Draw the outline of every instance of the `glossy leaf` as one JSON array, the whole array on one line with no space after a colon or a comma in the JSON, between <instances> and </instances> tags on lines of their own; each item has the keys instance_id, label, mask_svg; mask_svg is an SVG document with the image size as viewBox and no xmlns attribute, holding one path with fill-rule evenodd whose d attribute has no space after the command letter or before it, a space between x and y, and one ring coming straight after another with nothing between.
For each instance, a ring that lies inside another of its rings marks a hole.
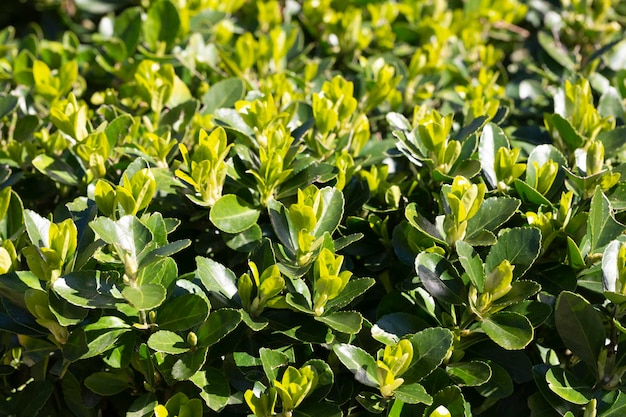
<instances>
[{"instance_id":1,"label":"glossy leaf","mask_svg":"<svg viewBox=\"0 0 626 417\"><path fill-rule=\"evenodd\" d=\"M546 380L550 389L551 390L565 400L572 403L582 405L587 404L591 399L593 395L591 387L578 380L573 374L559 367L551 367L546 374Z\"/></svg>"},{"instance_id":2,"label":"glossy leaf","mask_svg":"<svg viewBox=\"0 0 626 417\"><path fill-rule=\"evenodd\" d=\"M319 321L326 324L333 329L342 333L353 334L358 333L361 329L363 321L361 314L355 311L342 311L323 315L324 316L314 317Z\"/></svg>"},{"instance_id":3,"label":"glossy leaf","mask_svg":"<svg viewBox=\"0 0 626 417\"><path fill-rule=\"evenodd\" d=\"M208 347L216 343L237 327L241 320L241 315L238 310L228 309L221 309L212 312L207 320L199 326L197 333L199 346Z\"/></svg>"},{"instance_id":4,"label":"glossy leaf","mask_svg":"<svg viewBox=\"0 0 626 417\"><path fill-rule=\"evenodd\" d=\"M378 380L376 374L377 365L373 357L365 351L357 346L345 344L338 344L333 346L333 350L341 362L354 374L357 381L367 386L374 387L378 387Z\"/></svg>"},{"instance_id":5,"label":"glossy leaf","mask_svg":"<svg viewBox=\"0 0 626 417\"><path fill-rule=\"evenodd\" d=\"M441 255L434 253L421 252L415 260L415 267L420 280L428 292L435 298L448 303L460 305L464 303L466 299L466 287L456 271L450 263Z\"/></svg>"},{"instance_id":6,"label":"glossy leaf","mask_svg":"<svg viewBox=\"0 0 626 417\"><path fill-rule=\"evenodd\" d=\"M255 224L261 212L252 207L239 197L235 195L229 194L223 196L215 203L210 212L210 218L214 225L224 232L231 233L237 233L242 232Z\"/></svg>"},{"instance_id":7,"label":"glossy leaf","mask_svg":"<svg viewBox=\"0 0 626 417\"><path fill-rule=\"evenodd\" d=\"M484 384L491 378L492 374L491 368L487 363L479 361L473 361L469 362L460 362L451 364L446 367L446 371L457 384L461 386L479 386Z\"/></svg>"},{"instance_id":8,"label":"glossy leaf","mask_svg":"<svg viewBox=\"0 0 626 417\"><path fill-rule=\"evenodd\" d=\"M594 253L600 251L614 239L622 233L626 228L625 226L616 221L610 204L607 198L599 187L597 187L591 201L591 205L589 209L589 217L587 223L587 235L590 240L590 253Z\"/></svg>"},{"instance_id":9,"label":"glossy leaf","mask_svg":"<svg viewBox=\"0 0 626 417\"><path fill-rule=\"evenodd\" d=\"M217 369L211 367L207 367L202 370L194 374L189 380L192 382L201 390L200 395L207 406L212 410L218 412L224 408L228 403L230 395L230 388L227 380L224 374Z\"/></svg>"},{"instance_id":10,"label":"glossy leaf","mask_svg":"<svg viewBox=\"0 0 626 417\"><path fill-rule=\"evenodd\" d=\"M522 349L528 345L532 340L534 335L534 331L531 323L527 318L519 314L511 312L499 312L484 319L481 323L482 330L495 342L502 347L508 350L515 350Z\"/></svg>"},{"instance_id":11,"label":"glossy leaf","mask_svg":"<svg viewBox=\"0 0 626 417\"><path fill-rule=\"evenodd\" d=\"M568 349L569 349L593 370L597 369L597 361L605 342L605 334L603 324L599 314L588 301L578 294L567 291L563 291L557 299L554 312L556 328L559 335Z\"/></svg>"},{"instance_id":12,"label":"glossy leaf","mask_svg":"<svg viewBox=\"0 0 626 417\"><path fill-rule=\"evenodd\" d=\"M415 334L410 340L413 346L413 360L409 367L402 376L407 382L412 382L421 380L432 372L440 365L449 354L453 343L453 334L447 329L436 327L431 327L423 330Z\"/></svg>"},{"instance_id":13,"label":"glossy leaf","mask_svg":"<svg viewBox=\"0 0 626 417\"><path fill-rule=\"evenodd\" d=\"M178 334L168 330L159 330L150 336L147 343L150 348L158 352L173 354L180 354L188 351L189 347L184 339Z\"/></svg>"},{"instance_id":14,"label":"glossy leaf","mask_svg":"<svg viewBox=\"0 0 626 417\"><path fill-rule=\"evenodd\" d=\"M498 237L498 241L491 249L485 260L485 271L488 273L503 261L507 260L515 267L513 271L514 280L521 277L532 265L537 258L541 249L541 234L539 230L535 228L514 228L503 231Z\"/></svg>"}]
</instances>

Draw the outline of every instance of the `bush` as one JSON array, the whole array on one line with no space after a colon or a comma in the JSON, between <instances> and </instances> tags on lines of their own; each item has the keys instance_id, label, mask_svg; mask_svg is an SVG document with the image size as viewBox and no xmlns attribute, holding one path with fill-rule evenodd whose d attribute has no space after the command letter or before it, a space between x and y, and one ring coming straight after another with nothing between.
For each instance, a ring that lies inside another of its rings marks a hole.
<instances>
[{"instance_id":1,"label":"bush","mask_svg":"<svg viewBox=\"0 0 626 417\"><path fill-rule=\"evenodd\" d=\"M4 6L11 19L31 9L33 22L1 30L0 59L0 416L177 416L228 415L337 417L378 414L393 416L621 416L626 405L622 376L626 370L626 189L625 174L626 4L607 1L446 1L218 0L43 1Z\"/></svg>"}]
</instances>

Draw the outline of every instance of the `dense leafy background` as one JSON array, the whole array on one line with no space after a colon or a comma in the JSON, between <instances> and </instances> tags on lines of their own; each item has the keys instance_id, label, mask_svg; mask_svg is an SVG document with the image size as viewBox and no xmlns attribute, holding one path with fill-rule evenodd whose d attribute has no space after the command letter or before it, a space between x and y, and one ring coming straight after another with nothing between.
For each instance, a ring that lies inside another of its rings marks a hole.
<instances>
[{"instance_id":1,"label":"dense leafy background","mask_svg":"<svg viewBox=\"0 0 626 417\"><path fill-rule=\"evenodd\" d=\"M0 318L0 416L172 416L231 415L332 417L381 414L392 416L621 416L626 408L623 375L626 370L625 106L626 88L626 2L605 0L521 1L144 0L26 0L0 5Z\"/></svg>"}]
</instances>

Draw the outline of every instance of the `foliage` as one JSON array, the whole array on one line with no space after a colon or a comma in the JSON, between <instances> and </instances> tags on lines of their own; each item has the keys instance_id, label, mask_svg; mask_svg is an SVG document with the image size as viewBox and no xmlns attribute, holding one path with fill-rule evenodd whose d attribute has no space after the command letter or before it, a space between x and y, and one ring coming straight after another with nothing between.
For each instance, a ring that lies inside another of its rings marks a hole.
<instances>
[{"instance_id":1,"label":"foliage","mask_svg":"<svg viewBox=\"0 0 626 417\"><path fill-rule=\"evenodd\" d=\"M228 415L333 417L380 414L391 416L620 416L626 406L626 188L625 182L626 8L622 1L466 1L204 0L80 1L38 0L25 3L36 21L0 30L0 416L179 416ZM13 18L25 11L10 5L5 8Z\"/></svg>"}]
</instances>

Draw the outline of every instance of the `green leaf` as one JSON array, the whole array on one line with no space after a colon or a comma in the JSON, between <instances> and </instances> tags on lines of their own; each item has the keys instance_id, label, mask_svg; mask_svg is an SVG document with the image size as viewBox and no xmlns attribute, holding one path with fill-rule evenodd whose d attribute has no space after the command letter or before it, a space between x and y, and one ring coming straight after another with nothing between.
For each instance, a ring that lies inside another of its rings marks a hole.
<instances>
[{"instance_id":1,"label":"green leaf","mask_svg":"<svg viewBox=\"0 0 626 417\"><path fill-rule=\"evenodd\" d=\"M563 141L567 145L570 150L574 150L581 147L584 143L584 140L581 136L572 125L570 121L564 118L558 114L551 114L548 119L558 132L559 135Z\"/></svg>"},{"instance_id":2,"label":"green leaf","mask_svg":"<svg viewBox=\"0 0 626 417\"><path fill-rule=\"evenodd\" d=\"M211 313L206 321L200 325L197 332L198 340L198 346L208 347L216 343L236 328L242 319L238 310L230 309L221 309L211 312Z\"/></svg>"},{"instance_id":3,"label":"green leaf","mask_svg":"<svg viewBox=\"0 0 626 417\"><path fill-rule=\"evenodd\" d=\"M344 200L342 192L333 187L326 187L319 190L323 204L323 208L317 219L317 223L312 233L317 239L322 236L327 232L332 234L339 225L344 213Z\"/></svg>"},{"instance_id":4,"label":"green leaf","mask_svg":"<svg viewBox=\"0 0 626 417\"><path fill-rule=\"evenodd\" d=\"M363 294L377 282L371 278L351 278L348 282L340 294L335 298L334 298L326 303L325 310L329 315L333 311L335 311L346 306L356 298Z\"/></svg>"},{"instance_id":5,"label":"green leaf","mask_svg":"<svg viewBox=\"0 0 626 417\"><path fill-rule=\"evenodd\" d=\"M568 291L563 291L556 300L554 316L557 331L564 343L566 347L572 351L574 355L578 356L595 374L597 371L597 362L601 351L604 346L606 337L602 320L599 314L589 302L579 295Z\"/></svg>"},{"instance_id":6,"label":"green leaf","mask_svg":"<svg viewBox=\"0 0 626 417\"><path fill-rule=\"evenodd\" d=\"M148 248L153 239L151 231L134 216L130 215L126 215L115 221L105 217L99 217L90 223L90 227L107 243L114 245L119 250L126 252L132 257L140 261L141 255L146 248Z\"/></svg>"},{"instance_id":7,"label":"green leaf","mask_svg":"<svg viewBox=\"0 0 626 417\"><path fill-rule=\"evenodd\" d=\"M51 288L61 297L70 303L77 306L91 309L102 308L115 308L116 304L124 301L115 284L118 279L119 275L116 271L76 271L62 276L54 281Z\"/></svg>"},{"instance_id":8,"label":"green leaf","mask_svg":"<svg viewBox=\"0 0 626 417\"><path fill-rule=\"evenodd\" d=\"M278 379L278 370L280 367L287 366L289 362L289 357L284 353L280 351L266 348L260 348L259 351L260 359L266 376L269 381L272 381Z\"/></svg>"},{"instance_id":9,"label":"green leaf","mask_svg":"<svg viewBox=\"0 0 626 417\"><path fill-rule=\"evenodd\" d=\"M399 387L394 390L394 397L408 404L420 404L420 403L428 405L432 404L433 398L428 394L423 386L417 383L411 384L403 384Z\"/></svg>"},{"instance_id":10,"label":"green leaf","mask_svg":"<svg viewBox=\"0 0 626 417\"><path fill-rule=\"evenodd\" d=\"M133 386L132 372L129 372L125 370L111 370L109 371L97 372L90 375L84 380L85 386L96 394L104 396L110 396L118 394Z\"/></svg>"},{"instance_id":11,"label":"green leaf","mask_svg":"<svg viewBox=\"0 0 626 417\"><path fill-rule=\"evenodd\" d=\"M237 101L243 99L245 92L245 84L242 79L233 77L221 80L210 87L208 91L203 96L201 100L204 105L202 112L203 115L212 114L217 108L232 108Z\"/></svg>"},{"instance_id":12,"label":"green leaf","mask_svg":"<svg viewBox=\"0 0 626 417\"><path fill-rule=\"evenodd\" d=\"M493 123L487 123L483 128L480 138L478 149L478 154L481 164L483 174L491 189L497 188L497 178L495 170L495 157L498 149L503 147L509 150L509 142L506 136L500 127Z\"/></svg>"},{"instance_id":13,"label":"green leaf","mask_svg":"<svg viewBox=\"0 0 626 417\"><path fill-rule=\"evenodd\" d=\"M356 397L357 402L370 413L379 414L385 411L388 404L388 399L386 399L379 394L364 391L359 393Z\"/></svg>"},{"instance_id":14,"label":"green leaf","mask_svg":"<svg viewBox=\"0 0 626 417\"><path fill-rule=\"evenodd\" d=\"M500 307L509 306L523 301L539 292L541 289L540 285L533 281L528 281L521 280L512 283L509 292L494 302L493 305Z\"/></svg>"},{"instance_id":15,"label":"green leaf","mask_svg":"<svg viewBox=\"0 0 626 417\"><path fill-rule=\"evenodd\" d=\"M415 258L415 268L420 280L428 292L435 298L441 301L456 305L460 305L466 302L467 297L466 292L466 286L454 268L447 259L436 253L422 252Z\"/></svg>"},{"instance_id":16,"label":"green leaf","mask_svg":"<svg viewBox=\"0 0 626 417\"><path fill-rule=\"evenodd\" d=\"M601 417L619 417L623 416L626 411L626 394L622 391L616 391L616 398L607 404L608 409L601 411L599 415Z\"/></svg>"},{"instance_id":17,"label":"green leaf","mask_svg":"<svg viewBox=\"0 0 626 417\"><path fill-rule=\"evenodd\" d=\"M206 361L208 348L198 348L200 349L191 350L181 355L173 356L167 356L162 364L159 364L159 369L165 373L169 373L174 380L181 381L187 380L200 370Z\"/></svg>"},{"instance_id":18,"label":"green leaf","mask_svg":"<svg viewBox=\"0 0 626 417\"><path fill-rule=\"evenodd\" d=\"M587 404L593 397L593 395L591 387L578 380L573 374L559 367L551 367L546 374L546 380L551 391L552 391L562 398L569 402L580 405Z\"/></svg>"},{"instance_id":19,"label":"green leaf","mask_svg":"<svg viewBox=\"0 0 626 417\"><path fill-rule=\"evenodd\" d=\"M599 252L613 240L617 238L622 233L626 227L615 220L612 208L609 201L598 185L591 201L591 205L589 211L589 217L587 223L587 235L590 241L590 248L589 253L591 254Z\"/></svg>"},{"instance_id":20,"label":"green leaf","mask_svg":"<svg viewBox=\"0 0 626 417\"><path fill-rule=\"evenodd\" d=\"M333 346L333 350L341 362L354 374L357 381L367 386L374 387L378 387L377 366L374 358L365 351L357 346L346 344L337 344Z\"/></svg>"},{"instance_id":21,"label":"green leaf","mask_svg":"<svg viewBox=\"0 0 626 417\"><path fill-rule=\"evenodd\" d=\"M29 237L33 245L40 247L49 247L49 230L51 221L41 216L35 212L28 209L23 211L24 219L24 224Z\"/></svg>"},{"instance_id":22,"label":"green leaf","mask_svg":"<svg viewBox=\"0 0 626 417\"><path fill-rule=\"evenodd\" d=\"M79 185L79 179L76 175L73 168L63 160L55 158L42 154L40 154L32 160L32 163L35 168L43 174L49 177L55 181L62 184L73 186Z\"/></svg>"},{"instance_id":23,"label":"green leaf","mask_svg":"<svg viewBox=\"0 0 626 417\"><path fill-rule=\"evenodd\" d=\"M19 417L35 416L39 415L40 410L46 405L54 390L54 385L49 381L31 381L33 382L26 383L24 388L20 390L19 394L17 395L16 408L19 412Z\"/></svg>"},{"instance_id":24,"label":"green leaf","mask_svg":"<svg viewBox=\"0 0 626 417\"><path fill-rule=\"evenodd\" d=\"M81 359L91 358L99 355L115 347L118 340L121 336L127 332L132 331L132 327L119 318L114 316L103 316L96 322L85 326L84 330L88 348L88 352L81 356Z\"/></svg>"},{"instance_id":25,"label":"green leaf","mask_svg":"<svg viewBox=\"0 0 626 417\"><path fill-rule=\"evenodd\" d=\"M410 203L405 210L405 216L410 225L414 227L440 244L447 246L445 239L441 235L436 226L417 211L417 207L416 203Z\"/></svg>"},{"instance_id":26,"label":"green leaf","mask_svg":"<svg viewBox=\"0 0 626 417\"><path fill-rule=\"evenodd\" d=\"M484 288L484 266L482 260L479 255L476 254L472 246L463 241L458 241L456 244L456 248L459 261L463 267L472 284L477 288L479 292L483 292Z\"/></svg>"},{"instance_id":27,"label":"green leaf","mask_svg":"<svg viewBox=\"0 0 626 417\"><path fill-rule=\"evenodd\" d=\"M605 155L611 156L622 149L626 144L623 139L626 132L626 126L620 126L610 130L606 130L598 134L597 139L601 141L604 146L605 150Z\"/></svg>"},{"instance_id":28,"label":"green leaf","mask_svg":"<svg viewBox=\"0 0 626 417\"><path fill-rule=\"evenodd\" d=\"M190 246L192 242L188 239L183 239L170 243L166 244L147 253L142 259L139 265L139 268L142 268L159 259L171 256Z\"/></svg>"},{"instance_id":29,"label":"green leaf","mask_svg":"<svg viewBox=\"0 0 626 417\"><path fill-rule=\"evenodd\" d=\"M219 229L228 233L237 233L242 232L256 224L260 214L259 210L252 207L237 195L229 194L219 198L211 209L209 216L212 223Z\"/></svg>"},{"instance_id":30,"label":"green leaf","mask_svg":"<svg viewBox=\"0 0 626 417\"><path fill-rule=\"evenodd\" d=\"M210 367L206 367L206 368L195 373L189 380L195 384L200 390L200 396L211 410L218 412L222 410L228 403L230 395L230 389L228 380L223 373L217 369Z\"/></svg>"},{"instance_id":31,"label":"green leaf","mask_svg":"<svg viewBox=\"0 0 626 417\"><path fill-rule=\"evenodd\" d=\"M519 179L515 179L513 184L520 197L525 203L529 203L541 206L551 207L552 203L535 189L531 186L525 182Z\"/></svg>"},{"instance_id":32,"label":"green leaf","mask_svg":"<svg viewBox=\"0 0 626 417\"><path fill-rule=\"evenodd\" d=\"M237 279L235 275L232 271L221 264L211 259L197 256L199 257L196 257L197 269L195 273L196 277L200 279L205 288L211 293L218 294L226 300L232 300L238 291L236 281Z\"/></svg>"},{"instance_id":33,"label":"green leaf","mask_svg":"<svg viewBox=\"0 0 626 417\"><path fill-rule=\"evenodd\" d=\"M473 361L469 362L458 362L446 366L446 371L458 386L479 386L484 384L491 378L492 374L491 368L487 363L480 361Z\"/></svg>"},{"instance_id":34,"label":"green leaf","mask_svg":"<svg viewBox=\"0 0 626 417\"><path fill-rule=\"evenodd\" d=\"M144 284L139 287L126 286L122 291L123 297L135 308L139 310L151 310L156 308L164 302L166 295L166 289L162 286L158 284Z\"/></svg>"},{"instance_id":35,"label":"green leaf","mask_svg":"<svg viewBox=\"0 0 626 417\"><path fill-rule=\"evenodd\" d=\"M176 38L180 25L180 18L177 10L173 3L165 0L161 0L151 4L148 10L146 19L143 23L143 36L149 48L153 51L160 51L159 43L164 43L165 49L161 52L166 52L171 48L173 43Z\"/></svg>"},{"instance_id":36,"label":"green leaf","mask_svg":"<svg viewBox=\"0 0 626 417\"><path fill-rule=\"evenodd\" d=\"M155 408L158 404L157 398L154 393L146 393L137 398L130 406L126 414L126 417L145 417L152 416Z\"/></svg>"},{"instance_id":37,"label":"green leaf","mask_svg":"<svg viewBox=\"0 0 626 417\"><path fill-rule=\"evenodd\" d=\"M519 278L530 268L537 258L541 249L541 233L538 228L518 228L506 229L499 234L497 243L491 249L485 260L485 273L489 273L504 260L508 260L514 266L513 275L514 280Z\"/></svg>"},{"instance_id":38,"label":"green leaf","mask_svg":"<svg viewBox=\"0 0 626 417\"><path fill-rule=\"evenodd\" d=\"M184 339L176 333L166 330L159 330L150 336L147 343L150 348L158 352L162 352L172 354L180 354L188 351L189 347Z\"/></svg>"},{"instance_id":39,"label":"green leaf","mask_svg":"<svg viewBox=\"0 0 626 417\"><path fill-rule=\"evenodd\" d=\"M533 340L534 332L531 322L525 317L516 313L503 311L492 315L488 317L481 322L481 328L492 340L502 347L508 350L516 350L523 349Z\"/></svg>"},{"instance_id":40,"label":"green leaf","mask_svg":"<svg viewBox=\"0 0 626 417\"><path fill-rule=\"evenodd\" d=\"M336 312L317 317L314 319L326 324L333 329L342 333L353 334L357 334L361 329L363 321L363 318L361 314L355 311L343 311L339 312Z\"/></svg>"},{"instance_id":41,"label":"green leaf","mask_svg":"<svg viewBox=\"0 0 626 417\"><path fill-rule=\"evenodd\" d=\"M18 101L18 97L12 95L8 95L2 94L0 97L0 119L1 119L13 111L17 107Z\"/></svg>"},{"instance_id":42,"label":"green leaf","mask_svg":"<svg viewBox=\"0 0 626 417\"><path fill-rule=\"evenodd\" d=\"M506 398L513 394L514 390L514 385L511 377L505 369L499 365L489 360L487 364L488 364L491 369L491 376L487 382L476 387L477 392L485 398L495 398L499 399Z\"/></svg>"},{"instance_id":43,"label":"green leaf","mask_svg":"<svg viewBox=\"0 0 626 417\"><path fill-rule=\"evenodd\" d=\"M565 68L569 70L575 70L576 66L574 59L570 55L560 44L557 44L555 40L547 33L543 31L539 31L537 38L539 43L547 54L559 64Z\"/></svg>"},{"instance_id":44,"label":"green leaf","mask_svg":"<svg viewBox=\"0 0 626 417\"><path fill-rule=\"evenodd\" d=\"M204 298L196 294L187 293L168 300L157 312L157 322L159 329L176 331L187 330L198 324L202 323L209 316L209 305Z\"/></svg>"},{"instance_id":45,"label":"green leaf","mask_svg":"<svg viewBox=\"0 0 626 417\"><path fill-rule=\"evenodd\" d=\"M325 402L321 402L309 403L305 401L293 411L293 417L343 417L343 413L339 407L333 404Z\"/></svg>"},{"instance_id":46,"label":"green leaf","mask_svg":"<svg viewBox=\"0 0 626 417\"><path fill-rule=\"evenodd\" d=\"M448 356L453 344L453 334L447 329L439 327L432 327L423 330L415 334L410 340L414 350L412 363L409 367L402 375L407 383L419 381L428 375L443 363L444 359Z\"/></svg>"},{"instance_id":47,"label":"green leaf","mask_svg":"<svg viewBox=\"0 0 626 417\"><path fill-rule=\"evenodd\" d=\"M470 240L484 230L490 231L494 231L512 217L520 206L521 201L515 198L503 197L492 197L484 200L479 209L473 217L468 220L466 235L466 240Z\"/></svg>"}]
</instances>

